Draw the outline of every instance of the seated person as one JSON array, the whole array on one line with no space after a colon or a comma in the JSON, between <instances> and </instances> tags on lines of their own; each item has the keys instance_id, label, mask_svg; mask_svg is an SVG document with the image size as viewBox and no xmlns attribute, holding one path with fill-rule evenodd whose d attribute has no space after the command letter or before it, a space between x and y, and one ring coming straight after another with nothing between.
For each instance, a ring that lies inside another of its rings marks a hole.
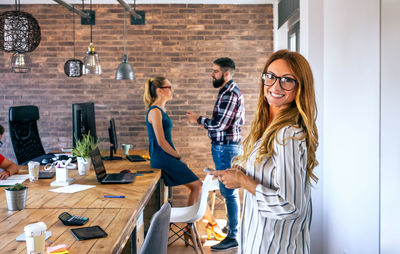
<instances>
[{"instance_id":1,"label":"seated person","mask_svg":"<svg viewBox=\"0 0 400 254\"><path fill-rule=\"evenodd\" d=\"M0 153L0 179L6 179L11 175L18 173L19 168L18 167L16 164L11 161L7 159L2 155ZM1 139L4 132L4 128L1 124L0 127L0 148L2 145Z\"/></svg>"}]
</instances>

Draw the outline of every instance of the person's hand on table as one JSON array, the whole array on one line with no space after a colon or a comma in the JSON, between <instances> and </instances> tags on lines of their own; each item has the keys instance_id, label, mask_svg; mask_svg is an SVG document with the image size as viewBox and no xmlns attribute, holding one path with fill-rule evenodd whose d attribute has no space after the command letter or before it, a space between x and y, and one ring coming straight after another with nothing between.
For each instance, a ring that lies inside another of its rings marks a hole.
<instances>
[{"instance_id":1,"label":"person's hand on table","mask_svg":"<svg viewBox=\"0 0 400 254\"><path fill-rule=\"evenodd\" d=\"M0 180L4 180L8 178L10 175L11 174L7 171L4 171L0 172Z\"/></svg>"}]
</instances>

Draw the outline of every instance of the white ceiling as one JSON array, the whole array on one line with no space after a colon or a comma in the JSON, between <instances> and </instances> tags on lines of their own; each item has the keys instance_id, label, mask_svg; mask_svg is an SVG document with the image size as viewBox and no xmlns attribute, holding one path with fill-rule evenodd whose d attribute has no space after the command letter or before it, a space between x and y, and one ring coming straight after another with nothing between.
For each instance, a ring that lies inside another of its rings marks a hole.
<instances>
[{"instance_id":1,"label":"white ceiling","mask_svg":"<svg viewBox=\"0 0 400 254\"><path fill-rule=\"evenodd\" d=\"M136 3L137 5L144 4L267 4L276 2L278 0L234 0L236 1L228 0L137 0ZM58 4L51 0L20 0L20 4ZM92 4L118 4L117 0L92 0ZM15 0L0 0L0 5L15 5ZM63 0L70 4L80 4L83 2L80 0ZM124 0L129 4L133 4L135 0ZM89 0L85 0L85 3L89 3Z\"/></svg>"}]
</instances>

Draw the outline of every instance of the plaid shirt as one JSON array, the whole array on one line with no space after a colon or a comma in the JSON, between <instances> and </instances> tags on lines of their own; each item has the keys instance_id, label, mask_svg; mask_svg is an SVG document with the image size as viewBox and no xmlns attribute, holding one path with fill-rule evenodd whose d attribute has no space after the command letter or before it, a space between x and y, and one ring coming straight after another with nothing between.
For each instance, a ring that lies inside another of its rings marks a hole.
<instances>
[{"instance_id":1,"label":"plaid shirt","mask_svg":"<svg viewBox=\"0 0 400 254\"><path fill-rule=\"evenodd\" d=\"M204 128L208 130L208 135L212 141L227 143L228 142L240 142L241 138L240 133L240 126L244 124L244 113L245 115L244 99L240 90L236 83L231 80L221 88L219 92L218 97L213 110L213 114L211 119L201 116L197 120L198 123L204 126Z\"/></svg>"}]
</instances>

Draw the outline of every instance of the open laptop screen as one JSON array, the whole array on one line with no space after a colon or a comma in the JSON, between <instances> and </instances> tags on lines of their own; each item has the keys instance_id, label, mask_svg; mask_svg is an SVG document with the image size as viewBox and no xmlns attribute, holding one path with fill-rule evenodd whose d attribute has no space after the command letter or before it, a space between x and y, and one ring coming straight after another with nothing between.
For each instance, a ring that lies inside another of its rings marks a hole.
<instances>
[{"instance_id":1,"label":"open laptop screen","mask_svg":"<svg viewBox=\"0 0 400 254\"><path fill-rule=\"evenodd\" d=\"M101 156L99 148L98 147L92 151L91 157L93 165L96 175L98 179L103 179L106 174L106 172Z\"/></svg>"}]
</instances>

